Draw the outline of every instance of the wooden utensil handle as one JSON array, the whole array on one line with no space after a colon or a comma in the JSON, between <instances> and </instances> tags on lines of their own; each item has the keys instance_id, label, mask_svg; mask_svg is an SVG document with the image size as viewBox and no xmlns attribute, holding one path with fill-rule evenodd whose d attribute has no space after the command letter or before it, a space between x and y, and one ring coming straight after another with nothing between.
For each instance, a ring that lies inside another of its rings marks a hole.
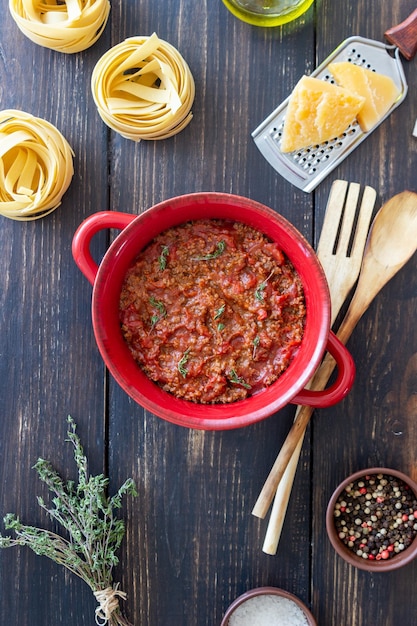
<instances>
[{"instance_id":1,"label":"wooden utensil handle","mask_svg":"<svg viewBox=\"0 0 417 626\"><path fill-rule=\"evenodd\" d=\"M267 554L272 555L276 554L284 522L293 484L304 439L304 436L301 436L294 452L286 468L283 476L278 486L272 507L271 514L266 533L262 550Z\"/></svg>"},{"instance_id":2,"label":"wooden utensil handle","mask_svg":"<svg viewBox=\"0 0 417 626\"><path fill-rule=\"evenodd\" d=\"M314 409L310 406L302 406L298 410L294 421L291 428L259 495L252 512L253 515L260 518L264 518L275 495L278 486L283 476L287 466L299 442L304 439L304 435ZM327 383L335 367L336 363L331 355L327 354L311 383L311 389L323 389Z\"/></svg>"},{"instance_id":3,"label":"wooden utensil handle","mask_svg":"<svg viewBox=\"0 0 417 626\"><path fill-rule=\"evenodd\" d=\"M415 55L417 51L417 10L416 8L409 17L399 24L389 29L385 32L385 36L388 41L394 45L396 45L407 60L411 60Z\"/></svg>"}]
</instances>

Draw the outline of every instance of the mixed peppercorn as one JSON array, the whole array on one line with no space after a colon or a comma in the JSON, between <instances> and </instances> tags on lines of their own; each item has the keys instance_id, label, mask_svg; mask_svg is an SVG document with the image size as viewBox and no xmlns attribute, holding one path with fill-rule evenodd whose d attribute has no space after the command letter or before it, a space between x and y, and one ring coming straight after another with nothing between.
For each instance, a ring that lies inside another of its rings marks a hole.
<instances>
[{"instance_id":1,"label":"mixed peppercorn","mask_svg":"<svg viewBox=\"0 0 417 626\"><path fill-rule=\"evenodd\" d=\"M393 557L406 549L410 545L417 535L417 497L406 483L400 479L390 475L378 474L367 475L350 483L341 493L335 505L334 512L334 521L339 538L355 555L369 560L385 560Z\"/></svg>"}]
</instances>

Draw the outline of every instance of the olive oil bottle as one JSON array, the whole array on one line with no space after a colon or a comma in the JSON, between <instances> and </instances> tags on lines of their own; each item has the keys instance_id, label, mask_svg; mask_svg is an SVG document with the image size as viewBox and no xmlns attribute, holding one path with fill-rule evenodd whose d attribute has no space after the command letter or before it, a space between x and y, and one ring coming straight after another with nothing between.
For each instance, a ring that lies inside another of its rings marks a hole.
<instances>
[{"instance_id":1,"label":"olive oil bottle","mask_svg":"<svg viewBox=\"0 0 417 626\"><path fill-rule=\"evenodd\" d=\"M244 21L253 25L264 27L272 27L281 25L287 23L296 19L306 12L312 4L314 0L222 0L225 5L235 16Z\"/></svg>"}]
</instances>

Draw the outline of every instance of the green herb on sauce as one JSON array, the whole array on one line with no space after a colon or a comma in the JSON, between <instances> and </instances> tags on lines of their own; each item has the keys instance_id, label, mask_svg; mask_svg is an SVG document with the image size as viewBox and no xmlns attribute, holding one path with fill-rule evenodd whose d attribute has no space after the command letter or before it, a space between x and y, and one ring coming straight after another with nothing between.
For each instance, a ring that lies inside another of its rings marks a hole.
<instances>
[{"instance_id":1,"label":"green herb on sauce","mask_svg":"<svg viewBox=\"0 0 417 626\"><path fill-rule=\"evenodd\" d=\"M229 379L231 383L240 385L246 388L247 389L251 389L251 385L246 382L242 377L239 377L234 369L231 369L229 373Z\"/></svg>"},{"instance_id":2,"label":"green herb on sauce","mask_svg":"<svg viewBox=\"0 0 417 626\"><path fill-rule=\"evenodd\" d=\"M259 284L255 291L255 297L258 301L263 302L264 300L264 291L270 278L271 278L274 273L274 271L272 271L269 275L264 281Z\"/></svg>"},{"instance_id":3,"label":"green herb on sauce","mask_svg":"<svg viewBox=\"0 0 417 626\"><path fill-rule=\"evenodd\" d=\"M163 244L161 253L158 259L159 261L159 267L162 272L166 269L167 261L169 253L169 247Z\"/></svg>"},{"instance_id":4,"label":"green herb on sauce","mask_svg":"<svg viewBox=\"0 0 417 626\"><path fill-rule=\"evenodd\" d=\"M262 282L256 289L255 292L255 296L256 300L260 301L261 303L264 299L264 291L266 287L266 282Z\"/></svg>"},{"instance_id":5,"label":"green herb on sauce","mask_svg":"<svg viewBox=\"0 0 417 626\"><path fill-rule=\"evenodd\" d=\"M149 298L149 300L150 304L158 310L159 314L156 314L152 315L151 320L151 324L152 330L158 322L164 317L166 316L166 308L163 302L156 300L153 296Z\"/></svg>"},{"instance_id":6,"label":"green herb on sauce","mask_svg":"<svg viewBox=\"0 0 417 626\"><path fill-rule=\"evenodd\" d=\"M260 338L258 334L254 339L253 342L253 350L252 357L254 360L256 353L256 351L258 347L260 344Z\"/></svg>"},{"instance_id":7,"label":"green herb on sauce","mask_svg":"<svg viewBox=\"0 0 417 626\"><path fill-rule=\"evenodd\" d=\"M189 356L190 348L189 348L184 352L182 357L178 363L178 370L181 375L185 378L187 376L188 372L187 368L185 367L189 359Z\"/></svg>"},{"instance_id":8,"label":"green herb on sauce","mask_svg":"<svg viewBox=\"0 0 417 626\"><path fill-rule=\"evenodd\" d=\"M211 260L216 258L220 256L224 251L226 247L225 241L221 240L216 245L214 252L201 257L197 257L193 260L200 261Z\"/></svg>"},{"instance_id":9,"label":"green herb on sauce","mask_svg":"<svg viewBox=\"0 0 417 626\"><path fill-rule=\"evenodd\" d=\"M226 306L224 303L222 306L221 306L215 311L214 320L219 320L224 313ZM225 328L225 324L221 322L220 321L217 325L217 331L220 332Z\"/></svg>"},{"instance_id":10,"label":"green herb on sauce","mask_svg":"<svg viewBox=\"0 0 417 626\"><path fill-rule=\"evenodd\" d=\"M223 305L218 309L217 309L215 313L214 320L216 320L220 318L223 314L225 310L225 305Z\"/></svg>"}]
</instances>

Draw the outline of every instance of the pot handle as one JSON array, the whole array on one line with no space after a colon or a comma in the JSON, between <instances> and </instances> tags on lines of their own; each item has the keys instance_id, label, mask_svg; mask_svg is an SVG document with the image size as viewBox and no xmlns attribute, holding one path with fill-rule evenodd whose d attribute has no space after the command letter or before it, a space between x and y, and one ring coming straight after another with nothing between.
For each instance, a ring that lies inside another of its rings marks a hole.
<instances>
[{"instance_id":1,"label":"pot handle","mask_svg":"<svg viewBox=\"0 0 417 626\"><path fill-rule=\"evenodd\" d=\"M327 350L336 362L338 370L338 375L334 383L324 390L320 389L319 382L317 381L318 390L304 389L295 396L291 401L291 403L310 406L314 408L325 408L333 405L339 402L348 394L352 387L355 376L355 365L352 356L345 346L331 330L328 337ZM321 381L323 388L327 382L334 367L334 363L330 362L328 367L325 371L326 378L322 377Z\"/></svg>"},{"instance_id":2,"label":"pot handle","mask_svg":"<svg viewBox=\"0 0 417 626\"><path fill-rule=\"evenodd\" d=\"M90 247L91 240L95 234L104 229L114 228L122 230L138 216L121 212L103 211L94 214L85 219L80 225L74 235L72 243L72 252L75 262L81 271L92 285L94 284L98 269L98 265L94 260L91 254Z\"/></svg>"}]
</instances>

